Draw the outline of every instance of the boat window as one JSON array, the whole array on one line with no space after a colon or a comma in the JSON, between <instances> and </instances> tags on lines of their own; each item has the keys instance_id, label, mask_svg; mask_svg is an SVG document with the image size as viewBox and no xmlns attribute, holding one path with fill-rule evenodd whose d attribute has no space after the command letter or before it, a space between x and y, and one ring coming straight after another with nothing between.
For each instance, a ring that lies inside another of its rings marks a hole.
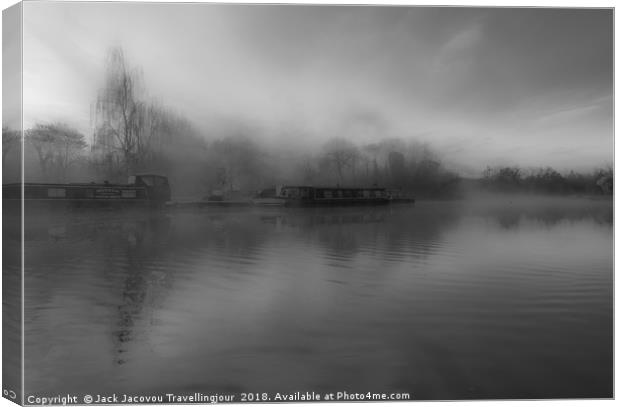
<instances>
[{"instance_id":1,"label":"boat window","mask_svg":"<svg viewBox=\"0 0 620 407\"><path fill-rule=\"evenodd\" d=\"M324 193L324 197L329 199L333 197L333 195L332 191L329 190L325 190Z\"/></svg>"},{"instance_id":2,"label":"boat window","mask_svg":"<svg viewBox=\"0 0 620 407\"><path fill-rule=\"evenodd\" d=\"M297 188L285 188L283 194L286 197L295 198L299 197L299 189Z\"/></svg>"},{"instance_id":3,"label":"boat window","mask_svg":"<svg viewBox=\"0 0 620 407\"><path fill-rule=\"evenodd\" d=\"M122 190L121 193L121 197L124 198L136 198L136 190Z\"/></svg>"},{"instance_id":4,"label":"boat window","mask_svg":"<svg viewBox=\"0 0 620 407\"><path fill-rule=\"evenodd\" d=\"M128 184L135 184L136 182L136 176L134 175L128 177Z\"/></svg>"},{"instance_id":5,"label":"boat window","mask_svg":"<svg viewBox=\"0 0 620 407\"><path fill-rule=\"evenodd\" d=\"M62 198L66 197L66 190L63 188L48 188L48 197L53 198Z\"/></svg>"}]
</instances>

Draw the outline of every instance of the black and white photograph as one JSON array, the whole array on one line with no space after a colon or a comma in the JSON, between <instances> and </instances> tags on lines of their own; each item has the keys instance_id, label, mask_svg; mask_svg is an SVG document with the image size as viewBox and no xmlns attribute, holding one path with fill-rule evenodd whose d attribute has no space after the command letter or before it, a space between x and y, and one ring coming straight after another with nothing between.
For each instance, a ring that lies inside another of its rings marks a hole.
<instances>
[{"instance_id":1,"label":"black and white photograph","mask_svg":"<svg viewBox=\"0 0 620 407\"><path fill-rule=\"evenodd\" d=\"M531 6L376 4L77 1L31 1L2 5L2 390L5 405L241 404L370 402L403 405L419 401L612 400L614 389L614 6Z\"/></svg>"}]
</instances>

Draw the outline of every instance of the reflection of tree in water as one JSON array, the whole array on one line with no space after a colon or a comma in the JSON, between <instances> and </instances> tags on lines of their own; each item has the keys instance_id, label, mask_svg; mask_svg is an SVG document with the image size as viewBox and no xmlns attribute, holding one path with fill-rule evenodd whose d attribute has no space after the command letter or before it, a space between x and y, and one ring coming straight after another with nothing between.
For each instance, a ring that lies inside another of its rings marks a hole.
<instances>
[{"instance_id":1,"label":"reflection of tree in water","mask_svg":"<svg viewBox=\"0 0 620 407\"><path fill-rule=\"evenodd\" d=\"M64 242L87 241L93 246L91 262L101 266L101 275L110 294L103 297L97 297L97 301L114 301L117 315L113 335L116 364L125 364L129 359L130 344L136 342L149 328L149 313L163 300L172 283L175 264L192 259L196 250L212 255L223 255L234 261L253 256L267 237L263 234L268 233L258 218L250 213L238 213L210 211L193 214L173 214L174 220L162 213L149 215L126 212L120 213L95 212L89 211L82 216L74 214L61 221L57 220L44 222L29 228L29 235L32 240ZM68 253L50 251L46 258L58 257L58 263Z\"/></svg>"},{"instance_id":2,"label":"reflection of tree in water","mask_svg":"<svg viewBox=\"0 0 620 407\"><path fill-rule=\"evenodd\" d=\"M479 216L488 217L493 219L504 229L514 229L519 227L525 221L534 221L548 228L553 227L562 222L574 222L588 220L593 222L598 225L612 225L613 221L613 209L610 202L602 201L585 201L575 202L567 201L563 204L558 202L535 205L508 205L476 210L474 213Z\"/></svg>"},{"instance_id":3,"label":"reflection of tree in water","mask_svg":"<svg viewBox=\"0 0 620 407\"><path fill-rule=\"evenodd\" d=\"M362 250L373 248L376 252L388 257L392 254L406 255L412 258L423 258L433 254L442 245L442 235L448 230L455 227L463 216L472 216L489 218L505 229L517 228L525 221L536 221L547 227L552 227L561 222L572 222L584 220L590 220L600 225L611 225L613 221L613 209L609 201L559 199L547 201L530 200L524 204L518 203L471 205L466 202L424 202L415 206L405 205L394 205L387 207L359 208L310 208L295 210L285 210L261 217L262 223L271 224L277 227L289 227L310 232L326 251L326 256L331 257L337 256L346 259L351 259Z\"/></svg>"},{"instance_id":4,"label":"reflection of tree in water","mask_svg":"<svg viewBox=\"0 0 620 407\"><path fill-rule=\"evenodd\" d=\"M495 219L500 226L504 229L512 229L516 227L520 224L523 214L522 212L518 211L500 211L494 214L492 213L488 214Z\"/></svg>"},{"instance_id":5,"label":"reflection of tree in water","mask_svg":"<svg viewBox=\"0 0 620 407\"><path fill-rule=\"evenodd\" d=\"M360 246L366 243L369 236L374 235L378 224L385 222L389 215L389 209L379 207L375 208L312 208L286 211L279 215L279 221L282 226L302 230L315 238L326 251L327 256L331 258L350 259L358 253Z\"/></svg>"},{"instance_id":6,"label":"reflection of tree in water","mask_svg":"<svg viewBox=\"0 0 620 407\"><path fill-rule=\"evenodd\" d=\"M415 257L427 256L433 252L435 245L428 243L437 241L445 229L454 225L460 214L453 205L424 206L418 207L410 205L394 205L383 207L309 208L284 210L277 213L261 217L262 223L268 223L281 227L300 229L314 237L325 250L327 258L340 258L344 260L350 260L363 250L372 250L377 253L407 253Z\"/></svg>"},{"instance_id":7,"label":"reflection of tree in water","mask_svg":"<svg viewBox=\"0 0 620 407\"><path fill-rule=\"evenodd\" d=\"M230 256L250 256L257 253L269 240L280 239L296 230L302 232L302 239L312 239L330 255L342 257L353 257L363 249L375 247L377 252L387 249L393 251L405 250L410 251L414 245L431 240L437 240L444 229L451 226L458 217L458 212L450 208L438 211L435 207L431 211L407 205L399 206L389 207L302 208L283 208L266 211L245 210L236 212L223 210L219 212L176 214L174 222L174 239L170 240L167 249L174 253L197 249L206 250L211 253ZM432 245L422 244L416 253L429 253L432 249Z\"/></svg>"},{"instance_id":8,"label":"reflection of tree in water","mask_svg":"<svg viewBox=\"0 0 620 407\"><path fill-rule=\"evenodd\" d=\"M79 227L81 236L88 236L101 242L102 246L105 278L113 288L120 285L120 302L118 306L118 324L114 332L116 354L115 361L119 364L125 363L128 342L136 337L138 321L145 321L145 308L153 307L147 301L162 300L161 295L151 292L160 287L168 287L171 283L171 274L165 270L160 271L150 266L162 256L162 248L167 244L170 228L170 219L160 214L152 214L135 220L121 219L116 218L99 220L90 224ZM75 238L75 226L69 234ZM114 296L119 294L115 291Z\"/></svg>"},{"instance_id":9,"label":"reflection of tree in water","mask_svg":"<svg viewBox=\"0 0 620 407\"><path fill-rule=\"evenodd\" d=\"M157 290L169 290L172 283L173 267L158 268L152 267L154 263L160 261L165 264L173 264L186 253L191 260L190 252L196 250L204 250L214 254L222 254L238 259L251 256L264 239L260 237L260 222L254 217L244 215L234 216L202 213L198 216L176 217L173 226L169 217L151 218L145 221L125 223L117 226L117 231L105 235L106 260L110 263L106 267L110 272L108 278L118 280L118 274L122 279L121 302L118 306L118 324L114 332L115 347L116 351L115 360L117 364L124 364L129 360L128 350L130 343L135 342L146 327L141 326L149 317L145 314L155 308L154 301L161 302L166 295ZM120 271L114 259L120 255L123 265Z\"/></svg>"},{"instance_id":10,"label":"reflection of tree in water","mask_svg":"<svg viewBox=\"0 0 620 407\"><path fill-rule=\"evenodd\" d=\"M142 259L134 253L132 248L128 248L126 269L127 275L122 292L122 304L118 306L119 315L118 330L116 334L118 342L117 347L117 363L121 364L125 362L122 354L126 352L125 343L130 341L134 333L135 321L139 318L147 295L148 285L144 263Z\"/></svg>"},{"instance_id":11,"label":"reflection of tree in water","mask_svg":"<svg viewBox=\"0 0 620 407\"><path fill-rule=\"evenodd\" d=\"M137 323L146 319L145 308L152 309L153 305L149 301L163 300L161 294L152 293L161 287L166 288L171 284L171 275L169 271L157 271L150 267L159 257L161 244L166 244L170 228L170 218L163 216L155 216L144 221L127 224L123 229L126 233L126 256L124 285L122 291L122 303L118 307L119 317L117 335L117 363L122 364L126 362L124 354L127 350L126 345L138 334Z\"/></svg>"},{"instance_id":12,"label":"reflection of tree in water","mask_svg":"<svg viewBox=\"0 0 620 407\"><path fill-rule=\"evenodd\" d=\"M80 298L84 306L108 308L117 313L112 327L116 362L123 363L128 341L135 337L138 322L146 320L143 312L154 305L148 301L161 301L164 297L161 292L166 290L172 282L172 274L166 267L152 267L165 256L170 233L170 218L161 213L148 213L127 211L85 210L74 213L56 212L30 212L25 224L28 266L27 275L29 280L27 305L31 311L29 318L39 317L38 309L49 310L60 293L69 290L72 298ZM46 346L31 336L30 353L45 352ZM71 314L71 310L61 307L55 312L60 318ZM93 321L93 325L102 325L102 321ZM77 318L71 323L81 323ZM62 338L60 332L55 340Z\"/></svg>"}]
</instances>

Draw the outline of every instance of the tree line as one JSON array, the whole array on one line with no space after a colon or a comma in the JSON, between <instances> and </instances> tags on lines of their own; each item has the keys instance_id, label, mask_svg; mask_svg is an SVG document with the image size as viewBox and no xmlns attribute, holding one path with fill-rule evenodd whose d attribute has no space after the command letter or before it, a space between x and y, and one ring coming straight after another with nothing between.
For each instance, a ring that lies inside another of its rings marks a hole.
<instances>
[{"instance_id":1,"label":"tree line","mask_svg":"<svg viewBox=\"0 0 620 407\"><path fill-rule=\"evenodd\" d=\"M190 120L149 96L144 83L142 69L130 65L121 47L110 50L106 58L104 81L91 106L91 133L88 137L66 123L37 123L25 131L24 149L26 181L69 182L107 181L123 183L130 174L150 172L167 175L170 179L175 196L207 196L215 191L230 195L250 195L259 190L281 184L361 186L379 185L390 189L396 194L435 198L453 198L461 195L461 179L455 172L448 170L439 157L427 144L400 138L391 138L361 145L336 135L312 150L298 151L258 143L252 128L214 131L218 134L206 134L195 127ZM565 176L550 168L528 172L515 166L485 169L480 182L486 188L497 191L526 191L552 193L601 193L613 175L610 169L589 174L571 173ZM9 152L20 147L20 133L5 127L3 131L3 171Z\"/></svg>"},{"instance_id":2,"label":"tree line","mask_svg":"<svg viewBox=\"0 0 620 407\"><path fill-rule=\"evenodd\" d=\"M410 195L414 193L419 196L436 197L456 197L458 193L459 175L446 169L437 155L428 145L412 140L406 141L399 138L391 138L359 146L344 138L331 138L313 155L306 155L298 166L298 178L303 184L326 185L353 185L357 186L378 185L388 188L395 194Z\"/></svg>"},{"instance_id":3,"label":"tree line","mask_svg":"<svg viewBox=\"0 0 620 407\"><path fill-rule=\"evenodd\" d=\"M488 190L499 192L521 192L566 195L608 195L613 193L613 167L609 167L596 169L588 173L580 173L573 171L563 174L550 167L541 168L525 169L515 166L498 167L487 167L483 172L480 182Z\"/></svg>"},{"instance_id":4,"label":"tree line","mask_svg":"<svg viewBox=\"0 0 620 407\"><path fill-rule=\"evenodd\" d=\"M291 151L259 144L251 129L222 130L221 134L202 134L187 118L148 96L140 68L131 66L121 48L113 48L106 57L104 82L91 107L91 133L88 137L64 122L37 123L25 131L26 180L53 182L84 182L92 180L115 182L124 182L128 175L141 172L168 174L176 194L184 195L207 194L214 190L222 190L226 193L250 194L260 189L286 183L347 186L376 184L404 191L426 191L430 194L449 193L458 180L457 175L444 169L437 156L428 146L399 139L388 139L372 144L358 145L344 138L334 137L312 151ZM3 128L3 161L19 139L19 132Z\"/></svg>"}]
</instances>

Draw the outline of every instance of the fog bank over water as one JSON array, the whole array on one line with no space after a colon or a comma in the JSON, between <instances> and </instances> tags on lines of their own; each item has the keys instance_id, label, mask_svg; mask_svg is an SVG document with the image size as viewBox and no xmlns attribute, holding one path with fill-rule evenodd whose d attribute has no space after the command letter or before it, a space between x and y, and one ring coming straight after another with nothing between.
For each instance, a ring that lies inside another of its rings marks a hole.
<instances>
[{"instance_id":1,"label":"fog bank over water","mask_svg":"<svg viewBox=\"0 0 620 407\"><path fill-rule=\"evenodd\" d=\"M558 169L588 170L612 162L612 10L517 9L398 7L343 7L128 3L52 3L32 2L24 4L24 104L26 129L38 122L64 121L92 138L92 105L103 83L105 55L111 47L123 47L128 62L142 71L147 94L194 123L200 136L212 141L243 129L244 134L269 149L314 149L335 136L362 145L396 137L430 144L453 171L466 175L478 174L487 165L553 166ZM11 125L17 118L12 111L4 109L5 124Z\"/></svg>"}]
</instances>

